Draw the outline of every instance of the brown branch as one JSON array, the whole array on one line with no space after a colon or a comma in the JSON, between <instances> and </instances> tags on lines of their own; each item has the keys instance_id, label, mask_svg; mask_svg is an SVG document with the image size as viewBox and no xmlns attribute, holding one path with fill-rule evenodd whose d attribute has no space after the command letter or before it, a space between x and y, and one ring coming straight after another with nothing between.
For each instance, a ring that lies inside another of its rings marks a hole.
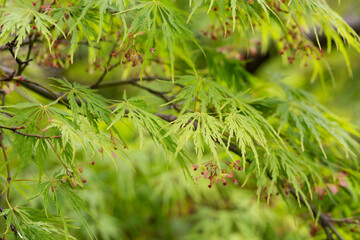
<instances>
[{"instance_id":1,"label":"brown branch","mask_svg":"<svg viewBox=\"0 0 360 240\"><path fill-rule=\"evenodd\" d=\"M3 153L4 159L6 164L7 172L7 181L6 185L8 186L11 180L11 173L8 158L6 152L6 148L4 144L3 137L3 132L1 128L0 130L0 143ZM8 187L6 191L6 200L10 208L9 200L10 188ZM2 93L2 100L1 109L3 109L5 104L5 93Z\"/></svg>"},{"instance_id":2,"label":"brown branch","mask_svg":"<svg viewBox=\"0 0 360 240\"><path fill-rule=\"evenodd\" d=\"M15 233L13 234L17 234L21 239L23 239L22 235L20 233L11 222L10 226L11 230ZM0 213L2 213L4 211L2 207L0 205ZM6 221L8 217L7 214L2 215L4 216L4 217Z\"/></svg>"},{"instance_id":3,"label":"brown branch","mask_svg":"<svg viewBox=\"0 0 360 240\"><path fill-rule=\"evenodd\" d=\"M120 65L120 63L113 65L108 68L107 66L109 66L113 57L112 51L113 52L114 50L116 45L116 41L115 44L114 43L111 51L111 55L110 53L108 60L106 64L106 68L103 72L99 79L89 88L93 89L96 88L104 79L107 74L114 68L119 65Z\"/></svg>"},{"instance_id":4,"label":"brown branch","mask_svg":"<svg viewBox=\"0 0 360 240\"><path fill-rule=\"evenodd\" d=\"M2 70L10 77L0 80L4 82L10 81L14 81L27 88L37 93L46 98L53 100L60 98L64 94L52 90L40 84L35 82L24 76L18 76L18 78L14 78L14 71L7 67L1 66ZM160 97L166 101L169 101L169 98L167 97L165 92L160 92L143 86L139 84L140 78L133 78L128 80L120 81L106 82L92 88L102 88L121 85L130 84L135 86L146 90ZM171 79L159 77L145 77L141 80L147 81L160 80L167 81L171 81ZM69 106L65 97L64 101L60 102L64 105Z\"/></svg>"},{"instance_id":5,"label":"brown branch","mask_svg":"<svg viewBox=\"0 0 360 240\"><path fill-rule=\"evenodd\" d=\"M94 87L90 87L96 89L117 86L129 84L133 84L139 82L140 82L140 78L130 78L132 79L123 80L111 81L102 83ZM172 80L169 78L158 77L154 77L148 76L150 77L143 77L142 80L145 81L154 81L156 80L167 81L171 82Z\"/></svg>"},{"instance_id":6,"label":"brown branch","mask_svg":"<svg viewBox=\"0 0 360 240\"><path fill-rule=\"evenodd\" d=\"M7 43L5 49L8 49L10 53L18 65L17 75L20 75L24 70L29 63L29 62L33 60L33 59L29 59L32 47L31 39L30 41L29 50L27 55L27 59L26 60L22 60L15 55L15 51L14 50L16 46L17 41L17 37L15 37L15 39L11 42Z\"/></svg>"},{"instance_id":7,"label":"brown branch","mask_svg":"<svg viewBox=\"0 0 360 240\"><path fill-rule=\"evenodd\" d=\"M360 218L360 216L356 216L352 217L338 219L334 218L329 218L330 221L336 223L358 223Z\"/></svg>"},{"instance_id":8,"label":"brown branch","mask_svg":"<svg viewBox=\"0 0 360 240\"><path fill-rule=\"evenodd\" d=\"M136 83L132 83L132 85L145 90L161 98L167 102L171 101L171 98L166 95L166 92L162 92L158 91L152 89Z\"/></svg>"},{"instance_id":9,"label":"brown branch","mask_svg":"<svg viewBox=\"0 0 360 240\"><path fill-rule=\"evenodd\" d=\"M0 128L3 129L9 130L14 132L15 133L25 136L29 137L44 138L42 139L48 138L46 139L51 138L60 138L61 136L62 135L58 136L43 136L40 134L33 134L25 133L18 130L20 129L24 129L25 127L26 126L17 127L13 127L2 125L0 125Z\"/></svg>"},{"instance_id":10,"label":"brown branch","mask_svg":"<svg viewBox=\"0 0 360 240\"><path fill-rule=\"evenodd\" d=\"M6 164L7 174L7 178L6 185L7 189L5 195L6 201L8 204L11 209L9 202L9 200L10 189L8 186L11 180L11 173L8 158L6 152L6 148L4 144L3 137L3 132L1 128L0 130L0 143L3 153L4 159ZM11 229L16 235L17 233L22 240L23 238L20 233L16 230L15 226L11 223L10 226ZM1 108L2 110L5 104L5 95L3 92L2 97L2 106ZM2 213L3 211L2 207L0 205L0 212ZM5 220L7 220L7 216L5 213L4 216Z\"/></svg>"},{"instance_id":11,"label":"brown branch","mask_svg":"<svg viewBox=\"0 0 360 240\"><path fill-rule=\"evenodd\" d=\"M19 78L14 78L15 76L14 71L4 66L1 66L1 67L5 73L9 76L1 80L3 82L14 81L34 92L35 92L46 98L53 100L60 98L63 94L59 93L48 88L36 82L35 82L24 76L16 76Z\"/></svg>"},{"instance_id":12,"label":"brown branch","mask_svg":"<svg viewBox=\"0 0 360 240\"><path fill-rule=\"evenodd\" d=\"M3 137L3 133L1 129L0 134L0 143L2 150L6 166L7 172L7 186L10 182L11 180L11 173L8 158L6 152L6 148L4 144ZM7 202L9 202L9 198L10 188L7 188L6 193L6 198Z\"/></svg>"}]
</instances>

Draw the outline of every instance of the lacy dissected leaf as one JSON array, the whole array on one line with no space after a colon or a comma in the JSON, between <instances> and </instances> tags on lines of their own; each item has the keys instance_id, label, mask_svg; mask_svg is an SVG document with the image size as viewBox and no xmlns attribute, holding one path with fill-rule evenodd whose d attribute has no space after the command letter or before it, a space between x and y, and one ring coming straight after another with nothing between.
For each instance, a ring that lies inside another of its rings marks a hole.
<instances>
[{"instance_id":1,"label":"lacy dissected leaf","mask_svg":"<svg viewBox=\"0 0 360 240\"><path fill-rule=\"evenodd\" d=\"M29 2L26 4L22 4L18 7L9 7L5 9L0 8L0 12L2 15L0 21L0 26L2 26L0 33L0 43L3 43L7 41L9 36L16 33L16 38L17 42L15 55L17 55L19 48L30 33L33 30L31 24L32 23L40 33L47 41L50 46L51 44L51 27L54 26L62 32L57 25L55 20L50 16L45 13L41 13L34 9L33 5Z\"/></svg>"},{"instance_id":2,"label":"lacy dissected leaf","mask_svg":"<svg viewBox=\"0 0 360 240\"><path fill-rule=\"evenodd\" d=\"M12 114L16 114L7 123L13 127L17 127L19 132L33 136L25 136L17 133L13 133L12 136L14 140L13 150L10 156L11 159L17 157L18 157L22 160L13 177L13 181L17 177L32 160L39 166L39 179L41 179L50 145L49 139L36 137L38 136L49 137L54 137L53 140L61 134L55 129L48 130L47 128L51 123L52 120L68 121L69 114L53 106L53 103L46 105L42 105L38 103L21 103L19 104L6 107L11 110Z\"/></svg>"},{"instance_id":3,"label":"lacy dissected leaf","mask_svg":"<svg viewBox=\"0 0 360 240\"><path fill-rule=\"evenodd\" d=\"M188 140L192 139L194 144L195 150L197 154L199 163L202 159L203 153L204 153L205 147L209 147L214 157L220 167L219 157L218 159L217 141L219 145L225 147L222 137L223 137L222 132L221 123L215 118L206 113L200 112L201 113L196 112L192 113L186 113L178 117L172 124L165 137L173 135L178 135L176 152L174 153L175 158L182 149Z\"/></svg>"},{"instance_id":4,"label":"lacy dissected leaf","mask_svg":"<svg viewBox=\"0 0 360 240\"><path fill-rule=\"evenodd\" d=\"M124 91L124 101L115 104L113 112L115 115L112 122L107 129L110 129L113 125L122 120L126 117L134 126L137 130L139 134L140 140L140 147L142 146L143 140L146 132L151 137L156 144L161 144L163 148L167 154L173 154L176 150L175 155L178 155L178 158L183 167L187 170L185 163L189 159L183 151L176 151L178 144L177 139L172 136L164 136L166 132L166 128L167 122L166 122L157 116L147 110L146 111L147 106L144 101L140 98L132 98L128 99Z\"/></svg>"},{"instance_id":5,"label":"lacy dissected leaf","mask_svg":"<svg viewBox=\"0 0 360 240\"><path fill-rule=\"evenodd\" d=\"M99 42L100 39L103 31L102 25L104 21L104 16L106 13L108 9L114 9L117 11L121 12L125 10L125 6L127 5L127 2L132 2L133 4L133 1L119 0L102 0L98 1L94 1L99 8L99 12L100 16L99 21L99 30L98 37L97 41ZM124 15L120 15L121 18L123 22L126 22L126 20ZM126 26L128 25L124 24L124 28L128 27Z\"/></svg>"},{"instance_id":6,"label":"lacy dissected leaf","mask_svg":"<svg viewBox=\"0 0 360 240\"><path fill-rule=\"evenodd\" d=\"M356 130L349 128L350 132L341 127L342 123L338 120L327 110L315 101L313 99L309 94L300 90L281 84L287 96L287 99L279 103L274 114L280 121L278 131L281 132L285 132L288 125L297 131L300 139L300 144L303 151L305 150L305 140L311 145L311 139L317 142L325 157L326 157L326 153L324 149L324 145L336 152L340 149L344 152L347 158L351 155L354 155L354 151L358 151L358 145L359 145L351 135L351 132L356 134Z\"/></svg>"},{"instance_id":7,"label":"lacy dissected leaf","mask_svg":"<svg viewBox=\"0 0 360 240\"><path fill-rule=\"evenodd\" d=\"M52 102L52 103L45 105L38 103L25 102L14 105L8 106L5 107L15 114L11 119L10 124L11 124L17 127L24 127L23 132L25 133L38 134L42 134L45 127L49 125L53 119L56 119L64 121L70 117L68 113L54 106L57 102Z\"/></svg>"},{"instance_id":8,"label":"lacy dissected leaf","mask_svg":"<svg viewBox=\"0 0 360 240\"><path fill-rule=\"evenodd\" d=\"M196 40L189 29L185 24L180 11L170 3L165 3L158 1L144 1L125 11L138 10L136 18L132 21L131 26L128 31L134 34L146 34L146 39L144 47L145 50L143 58L145 62L149 58L151 53L150 49L154 47L154 41L156 44L159 34L163 35L164 46L169 52L172 77L174 81L174 67L175 61L174 48L178 42L182 45L183 49L187 54L187 60L194 69L194 66L189 56L187 40L193 42L199 46L196 41Z\"/></svg>"},{"instance_id":9,"label":"lacy dissected leaf","mask_svg":"<svg viewBox=\"0 0 360 240\"><path fill-rule=\"evenodd\" d=\"M221 110L222 104L231 93L228 89L218 84L210 78L204 78L188 75L190 76L181 76L176 82L176 83L184 86L179 93L175 96L174 100L170 101L168 104L178 103L182 105L182 109L180 113L183 113L192 107L197 110L197 103L199 101L200 111L205 112L210 108L214 108L217 114L221 115Z\"/></svg>"},{"instance_id":10,"label":"lacy dissected leaf","mask_svg":"<svg viewBox=\"0 0 360 240\"><path fill-rule=\"evenodd\" d=\"M25 240L39 239L40 240L55 240L60 238L75 239L75 238L67 233L58 226L62 224L62 219L53 215L46 215L43 211L32 208L17 206L15 210L8 212L8 226L12 223L19 232L17 235ZM10 226L7 232L11 231Z\"/></svg>"},{"instance_id":11,"label":"lacy dissected leaf","mask_svg":"<svg viewBox=\"0 0 360 240\"><path fill-rule=\"evenodd\" d=\"M72 84L65 80L55 79L61 86L57 87L66 92L62 97L62 98L66 97L69 103L70 107L74 114L75 117L80 114L85 115L90 123L95 126L97 125L99 121L103 121L108 124L111 122L109 117L110 111L107 107L109 101L100 95L95 93L96 91L83 86L76 83Z\"/></svg>"},{"instance_id":12,"label":"lacy dissected leaf","mask_svg":"<svg viewBox=\"0 0 360 240\"><path fill-rule=\"evenodd\" d=\"M85 202L79 197L77 193L72 190L70 185L64 183L59 179L55 181L46 181L39 184L33 197L42 196L44 204L44 208L46 215L49 215L50 210L53 205L56 209L57 213L61 218L62 223L64 227L65 238L70 239L69 228L68 230L69 224L67 218L64 211L67 209L71 209L72 212L75 213L91 239L97 239L94 235L93 231L89 227L86 217L92 216L89 212ZM56 179L61 175L55 174L54 177Z\"/></svg>"},{"instance_id":13,"label":"lacy dissected leaf","mask_svg":"<svg viewBox=\"0 0 360 240\"><path fill-rule=\"evenodd\" d=\"M69 164L73 164L75 160L75 156L77 149L79 145L84 149L90 149L93 155L97 153L104 154L114 161L115 161L117 156L118 156L130 164L127 156L124 150L121 140L116 138L112 132L106 132L98 131L85 119L80 117L81 123L76 127L70 124L64 122L53 120L47 129L51 129L52 128L56 129L60 132L61 136L60 153L63 154ZM71 149L71 155L67 155L67 150ZM84 153L87 155L87 152Z\"/></svg>"},{"instance_id":14,"label":"lacy dissected leaf","mask_svg":"<svg viewBox=\"0 0 360 240\"><path fill-rule=\"evenodd\" d=\"M73 62L73 57L76 50L78 46L80 41L85 40L90 47L88 49L88 53L89 61L93 63L96 58L95 47L94 48L96 39L100 38L102 31L102 22L99 23L99 12L102 19L105 13L101 10L100 12L94 10L97 5L97 1L92 0L88 1L82 0L76 3L69 3L68 6L60 7L56 7L52 9L54 18L57 19L58 26L62 29L66 30L66 38L70 39L69 53L71 62ZM55 37L59 37L61 31L55 31ZM99 26L99 29L97 29L93 26Z\"/></svg>"},{"instance_id":15,"label":"lacy dissected leaf","mask_svg":"<svg viewBox=\"0 0 360 240\"><path fill-rule=\"evenodd\" d=\"M175 103L184 105L179 117L174 122L167 135L174 134L179 134L179 142L178 149L181 149L190 138L193 138L196 151L200 160L206 146L210 147L211 151L216 159L218 154L216 148L216 142L228 151L231 146L234 142L241 152L240 154L245 160L248 147L252 151L259 170L260 166L257 151L257 147L261 147L268 152L268 138L273 143L277 143L281 144L281 140L273 128L261 114L249 104L249 100L242 96L235 96L229 90L210 79L190 76L185 76L179 79L177 83L184 86L175 97L171 104ZM201 112L189 112L190 105ZM197 108L197 100L201 99L199 108ZM207 112L214 112L212 115Z\"/></svg>"}]
</instances>

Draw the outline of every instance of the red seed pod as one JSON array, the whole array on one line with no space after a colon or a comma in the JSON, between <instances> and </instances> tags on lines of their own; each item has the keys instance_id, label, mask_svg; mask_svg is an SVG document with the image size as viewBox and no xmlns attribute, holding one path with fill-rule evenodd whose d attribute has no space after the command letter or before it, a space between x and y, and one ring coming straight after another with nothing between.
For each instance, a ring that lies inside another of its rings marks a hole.
<instances>
[{"instance_id":1,"label":"red seed pod","mask_svg":"<svg viewBox=\"0 0 360 240\"><path fill-rule=\"evenodd\" d=\"M83 181L82 179L82 183L86 183L88 181L84 179Z\"/></svg>"}]
</instances>

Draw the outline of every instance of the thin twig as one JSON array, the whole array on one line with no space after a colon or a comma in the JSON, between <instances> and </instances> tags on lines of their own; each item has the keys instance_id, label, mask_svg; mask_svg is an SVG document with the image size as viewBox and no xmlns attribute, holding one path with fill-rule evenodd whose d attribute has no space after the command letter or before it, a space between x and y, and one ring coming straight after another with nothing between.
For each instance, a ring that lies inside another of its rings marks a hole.
<instances>
[{"instance_id":1,"label":"thin twig","mask_svg":"<svg viewBox=\"0 0 360 240\"><path fill-rule=\"evenodd\" d=\"M50 141L51 140L47 139L46 140L53 150L56 155L60 161L61 163L68 172L68 167L66 165L66 163L65 163L57 152L54 146Z\"/></svg>"},{"instance_id":2,"label":"thin twig","mask_svg":"<svg viewBox=\"0 0 360 240\"><path fill-rule=\"evenodd\" d=\"M0 79L0 81L5 82L13 81L39 94L44 97L52 100L56 100L61 97L64 95L48 88L34 81L33 81L26 77L21 75L22 76L15 76L15 73L11 69L4 66L0 66L3 70L8 76L4 79ZM61 98L60 103L68 107L68 103L67 103L66 99L62 99Z\"/></svg>"},{"instance_id":3,"label":"thin twig","mask_svg":"<svg viewBox=\"0 0 360 240\"><path fill-rule=\"evenodd\" d=\"M171 99L171 98L166 95L167 92L163 92L157 91L152 89L136 83L134 83L136 82L132 83L132 85L145 90L161 98L167 102L172 100Z\"/></svg>"},{"instance_id":4,"label":"thin twig","mask_svg":"<svg viewBox=\"0 0 360 240\"><path fill-rule=\"evenodd\" d=\"M140 82L140 78L133 78L125 80L111 81L102 83L95 87L92 88L105 88L110 87L123 85L137 83L135 82ZM171 78L158 77L154 77L148 76L150 77L143 77L142 80L145 81L151 81L158 80L171 82L172 81Z\"/></svg>"},{"instance_id":5,"label":"thin twig","mask_svg":"<svg viewBox=\"0 0 360 240\"><path fill-rule=\"evenodd\" d=\"M6 164L7 174L7 180L6 185L7 189L5 195L6 201L10 209L12 209L12 208L9 202L10 187L8 187L9 184L11 180L11 173L8 158L6 152L6 148L4 144L3 137L3 132L1 128L0 131L0 142L3 153L4 159ZM11 223L10 222L10 227L12 231L16 234L18 234L21 239L23 239L22 235L16 230L15 226ZM1 108L2 110L5 104L5 95L3 92L2 97L2 106ZM0 205L0 211L2 214L3 210L2 207ZM7 220L7 216L5 213L4 216L5 220Z\"/></svg>"},{"instance_id":6,"label":"thin twig","mask_svg":"<svg viewBox=\"0 0 360 240\"><path fill-rule=\"evenodd\" d=\"M13 127L2 125L0 125L0 128L3 129L9 130L14 132L15 133L25 136L29 137L44 138L50 138L50 139L54 138L58 138L62 137L61 135L57 136L43 136L40 134L34 134L24 133L18 130L20 129L24 129L25 127L26 126L17 127Z\"/></svg>"},{"instance_id":7,"label":"thin twig","mask_svg":"<svg viewBox=\"0 0 360 240\"><path fill-rule=\"evenodd\" d=\"M113 57L113 56L112 52L114 51L116 44L117 43L115 43L112 48L111 53L109 56L108 61L107 61L105 69L102 74L99 78L90 88L95 88L103 81L105 77L108 73L110 71L114 68L114 66L112 67L108 67L110 64Z\"/></svg>"},{"instance_id":8,"label":"thin twig","mask_svg":"<svg viewBox=\"0 0 360 240\"><path fill-rule=\"evenodd\" d=\"M20 233L11 222L10 226L11 230L15 233L13 234L17 234L21 239L23 239L22 235ZM0 213L2 213L4 211L2 207L0 205ZM6 221L8 217L7 214L2 215L4 216L4 217Z\"/></svg>"},{"instance_id":9,"label":"thin twig","mask_svg":"<svg viewBox=\"0 0 360 240\"><path fill-rule=\"evenodd\" d=\"M33 60L34 59L27 58L26 60L22 60L15 55L14 49L17 41L17 37L15 37L15 39L11 42L9 42L6 46L10 53L13 57L18 65L17 75L20 75L25 68L29 63L29 62Z\"/></svg>"},{"instance_id":10,"label":"thin twig","mask_svg":"<svg viewBox=\"0 0 360 240\"><path fill-rule=\"evenodd\" d=\"M8 186L11 180L11 173L8 158L6 152L6 148L4 144L3 137L3 132L1 128L0 130L0 142L3 153L4 159L6 164L7 172L7 183L6 185ZM10 208L11 208L9 201L10 188L8 187L6 191L6 200ZM2 111L4 109L5 101L5 93L3 93L2 96L2 102L1 106Z\"/></svg>"},{"instance_id":11,"label":"thin twig","mask_svg":"<svg viewBox=\"0 0 360 240\"><path fill-rule=\"evenodd\" d=\"M356 216L352 217L338 219L334 218L329 218L330 221L336 223L334 222L339 223L356 223L360 218L360 216Z\"/></svg>"}]
</instances>

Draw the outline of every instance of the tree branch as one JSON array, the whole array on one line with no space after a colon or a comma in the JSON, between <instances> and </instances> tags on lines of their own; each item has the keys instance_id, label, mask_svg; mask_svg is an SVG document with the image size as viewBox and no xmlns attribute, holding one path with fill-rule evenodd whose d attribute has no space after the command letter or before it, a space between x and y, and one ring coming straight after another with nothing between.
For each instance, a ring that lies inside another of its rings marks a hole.
<instances>
[{"instance_id":1,"label":"tree branch","mask_svg":"<svg viewBox=\"0 0 360 240\"><path fill-rule=\"evenodd\" d=\"M3 141L3 133L1 128L0 131L0 143L3 153L4 158L6 165L7 173L7 177L6 185L7 187L11 180L11 175L9 163L6 152L6 148ZM21 239L23 239L23 238L20 233L16 230L15 226L11 223L10 222L10 227L14 234L18 234ZM10 188L8 187L5 194L6 201L10 208L11 208L9 201L9 198ZM5 95L3 92L2 97L2 106L1 108L2 110L5 104ZM0 205L0 211L2 214L3 210L2 207ZM7 216L5 213L4 216L5 220L7 220Z\"/></svg>"},{"instance_id":2,"label":"tree branch","mask_svg":"<svg viewBox=\"0 0 360 240\"><path fill-rule=\"evenodd\" d=\"M93 87L92 88L96 89L117 86L136 83L140 81L140 78L130 78L132 79L125 80L121 80L105 82ZM158 77L154 77L148 76L150 77L143 77L142 80L145 81L150 81L159 80L172 82L170 81L173 81L169 78Z\"/></svg>"},{"instance_id":3,"label":"tree branch","mask_svg":"<svg viewBox=\"0 0 360 240\"><path fill-rule=\"evenodd\" d=\"M17 234L22 240L23 238L19 231L17 231L17 230L13 224L11 222L10 226L11 230L15 233L13 234ZM3 211L3 209L0 205L0 213L4 212ZM7 218L7 214L2 215L4 216L5 220L7 220L8 216Z\"/></svg>"},{"instance_id":4,"label":"tree branch","mask_svg":"<svg viewBox=\"0 0 360 240\"><path fill-rule=\"evenodd\" d=\"M55 100L60 97L61 97L61 94L47 88L37 83L32 81L28 78L20 75L18 79L14 79L14 71L4 66L1 66L1 67L5 73L6 74L10 76L10 77L0 80L3 81L16 81L16 82L37 93L48 99Z\"/></svg>"},{"instance_id":5,"label":"tree branch","mask_svg":"<svg viewBox=\"0 0 360 240\"><path fill-rule=\"evenodd\" d=\"M6 148L4 144L3 137L3 132L1 128L0 133L0 143L2 150L6 166L7 172L7 180L6 185L7 187L11 180L11 173L8 159L6 151ZM10 188L7 188L6 193L6 200L9 206L10 207L11 207L9 201ZM2 101L1 108L2 110L5 104L5 93L2 93Z\"/></svg>"},{"instance_id":6,"label":"tree branch","mask_svg":"<svg viewBox=\"0 0 360 240\"><path fill-rule=\"evenodd\" d=\"M334 218L329 218L330 221L336 223L358 223L360 218L360 216L356 216L352 217L338 219Z\"/></svg>"},{"instance_id":7,"label":"tree branch","mask_svg":"<svg viewBox=\"0 0 360 240\"><path fill-rule=\"evenodd\" d=\"M34 134L24 133L18 130L20 129L24 129L25 127L26 126L16 127L12 127L8 126L0 125L0 128L9 130L14 132L15 133L25 136L29 137L44 138L60 138L61 136L62 135L58 136L43 136L40 134Z\"/></svg>"},{"instance_id":8,"label":"tree branch","mask_svg":"<svg viewBox=\"0 0 360 240\"><path fill-rule=\"evenodd\" d=\"M26 60L22 60L16 56L15 55L14 48L16 47L17 37L15 37L15 39L11 42L7 43L5 46L5 48L9 50L10 53L13 57L18 65L17 75L21 75L21 74L32 59L30 59L31 49L32 51L32 47L31 36L29 39L30 43L28 52Z\"/></svg>"},{"instance_id":9,"label":"tree branch","mask_svg":"<svg viewBox=\"0 0 360 240\"><path fill-rule=\"evenodd\" d=\"M94 84L89 88L93 89L97 87L104 79L105 77L108 73L109 72L114 68L119 65L120 65L120 63L116 63L118 64L113 65L108 68L106 67L105 71L102 74L95 84ZM112 51L113 52L114 50L116 45L116 41L115 44L114 43L111 51L111 55L110 53L108 60L106 64L106 66L109 66L113 57Z\"/></svg>"}]
</instances>

